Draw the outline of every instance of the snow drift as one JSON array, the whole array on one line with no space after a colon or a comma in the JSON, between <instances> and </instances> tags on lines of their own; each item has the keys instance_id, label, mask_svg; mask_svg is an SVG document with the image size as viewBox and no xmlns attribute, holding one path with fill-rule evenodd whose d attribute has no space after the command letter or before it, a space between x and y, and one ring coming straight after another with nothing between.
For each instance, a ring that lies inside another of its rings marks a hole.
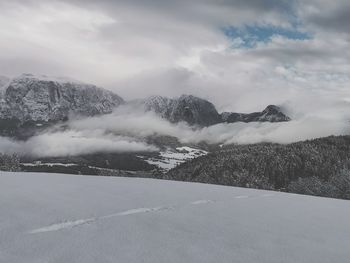
<instances>
[{"instance_id":1,"label":"snow drift","mask_svg":"<svg viewBox=\"0 0 350 263\"><path fill-rule=\"evenodd\" d=\"M348 247L350 208L350 203L346 201L248 189L210 185L145 179L77 176L46 174L6 173L0 172L0 262L14 263L21 262L151 262L219 262L300 263L347 262L350 256Z\"/></svg>"}]
</instances>

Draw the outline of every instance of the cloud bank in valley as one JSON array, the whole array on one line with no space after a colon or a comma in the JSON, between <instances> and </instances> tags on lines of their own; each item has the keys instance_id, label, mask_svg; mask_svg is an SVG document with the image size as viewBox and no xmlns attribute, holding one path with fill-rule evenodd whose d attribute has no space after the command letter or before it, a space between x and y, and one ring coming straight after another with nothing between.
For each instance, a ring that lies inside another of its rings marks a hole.
<instances>
[{"instance_id":1,"label":"cloud bank in valley","mask_svg":"<svg viewBox=\"0 0 350 263\"><path fill-rule=\"evenodd\" d=\"M97 130L93 132L75 131L69 130L71 131L54 132L50 132L32 137L26 141L15 141L5 137L0 137L0 152L5 153L18 153L22 155L28 155L36 157L43 157L72 156L102 152L106 153L111 152L115 152L119 153L124 152L133 152L156 151L157 147L145 143L129 137L123 136L115 136L102 133Z\"/></svg>"},{"instance_id":2,"label":"cloud bank in valley","mask_svg":"<svg viewBox=\"0 0 350 263\"><path fill-rule=\"evenodd\" d=\"M341 107L329 107L316 114L302 115L289 122L275 123L234 123L230 124L224 123L202 128L192 127L185 123L171 123L152 112L144 112L140 108L128 105L117 108L113 113L100 116L84 118L74 118L69 121L65 130L61 128L53 129L32 137L26 141L15 141L8 138L0 137L0 152L7 153L18 153L41 157L71 156L104 152L151 152L160 150L156 146L147 143L147 138L151 136L171 136L177 138L182 144L197 144L203 142L210 144L247 144L263 142L288 143L332 135L342 135L350 133L348 122L347 105L346 103ZM343 112L343 114L336 114L337 118L334 117L335 112Z\"/></svg>"},{"instance_id":3,"label":"cloud bank in valley","mask_svg":"<svg viewBox=\"0 0 350 263\"><path fill-rule=\"evenodd\" d=\"M111 114L97 117L74 120L69 123L69 127L74 130L81 131L91 130L89 132L101 131L142 139L148 136L158 135L171 136L178 138L181 143L193 143L206 142L212 144L251 143L266 142L289 143L303 140L316 138L331 135L343 135L349 132L348 118L350 117L346 112L347 105L334 109L334 107L327 108L315 115L311 114L304 116L297 117L293 120L289 122L275 123L237 123L227 124L223 123L203 128L194 128L184 123L173 124L151 112L143 113L127 106L123 106L119 108ZM334 117L334 112L343 112L342 114L338 114Z\"/></svg>"}]
</instances>

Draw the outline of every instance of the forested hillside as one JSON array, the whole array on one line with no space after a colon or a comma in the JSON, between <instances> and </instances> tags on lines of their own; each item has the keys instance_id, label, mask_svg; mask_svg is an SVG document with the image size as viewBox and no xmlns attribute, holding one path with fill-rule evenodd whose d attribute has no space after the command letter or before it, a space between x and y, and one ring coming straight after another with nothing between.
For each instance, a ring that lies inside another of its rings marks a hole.
<instances>
[{"instance_id":1,"label":"forested hillside","mask_svg":"<svg viewBox=\"0 0 350 263\"><path fill-rule=\"evenodd\" d=\"M284 145L266 143L262 144L244 145L233 145L224 147L220 150L185 163L168 172L164 177L166 179L209 183L245 187L276 190L338 198L350 199L350 174L348 170L350 166L350 136L330 137Z\"/></svg>"}]
</instances>

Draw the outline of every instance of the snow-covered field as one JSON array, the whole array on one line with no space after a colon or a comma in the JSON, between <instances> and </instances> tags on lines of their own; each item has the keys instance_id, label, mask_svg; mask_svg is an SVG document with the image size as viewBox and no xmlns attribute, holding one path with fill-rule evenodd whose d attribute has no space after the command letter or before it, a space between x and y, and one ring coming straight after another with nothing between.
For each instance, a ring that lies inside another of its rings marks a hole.
<instances>
[{"instance_id":1,"label":"snow-covered field","mask_svg":"<svg viewBox=\"0 0 350 263\"><path fill-rule=\"evenodd\" d=\"M101 177L48 174L16 173L0 172L0 262L9 263L73 262L77 263L102 262L177 262L242 262L246 263L261 262L272 263L303 262L307 263L338 262L350 262L349 240L350 234L350 202L346 201L248 189L201 184L132 178Z\"/></svg>"},{"instance_id":2,"label":"snow-covered field","mask_svg":"<svg viewBox=\"0 0 350 263\"><path fill-rule=\"evenodd\" d=\"M148 158L144 159L147 163L158 166L160 168L166 171L176 167L176 166L189 160L192 159L208 154L206 151L189 147L185 146L183 147L178 147L175 149L176 151L170 149L166 151L162 152L160 152L159 157Z\"/></svg>"}]
</instances>

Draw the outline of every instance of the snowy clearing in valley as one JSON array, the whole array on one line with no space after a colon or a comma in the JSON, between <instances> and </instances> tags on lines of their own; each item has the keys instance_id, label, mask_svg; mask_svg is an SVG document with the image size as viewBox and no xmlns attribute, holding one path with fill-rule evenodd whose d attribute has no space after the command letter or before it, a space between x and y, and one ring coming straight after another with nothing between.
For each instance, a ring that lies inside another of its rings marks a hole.
<instances>
[{"instance_id":1,"label":"snowy clearing in valley","mask_svg":"<svg viewBox=\"0 0 350 263\"><path fill-rule=\"evenodd\" d=\"M148 158L144 158L140 156L142 158L148 163L152 165L155 165L160 168L166 171L176 167L178 165L192 159L208 154L208 152L203 150L193 148L185 146L183 147L177 147L175 150L177 151L172 150L168 150L163 152L160 152L159 157Z\"/></svg>"},{"instance_id":2,"label":"snowy clearing in valley","mask_svg":"<svg viewBox=\"0 0 350 263\"><path fill-rule=\"evenodd\" d=\"M79 176L56 174L15 173L0 172L0 262L12 263L23 262L80 262L84 263L95 262L231 262L268 263L291 262L319 263L326 262L348 262L350 255L349 247L350 225L350 201L339 200L240 188L149 179L108 177Z\"/></svg>"}]
</instances>

